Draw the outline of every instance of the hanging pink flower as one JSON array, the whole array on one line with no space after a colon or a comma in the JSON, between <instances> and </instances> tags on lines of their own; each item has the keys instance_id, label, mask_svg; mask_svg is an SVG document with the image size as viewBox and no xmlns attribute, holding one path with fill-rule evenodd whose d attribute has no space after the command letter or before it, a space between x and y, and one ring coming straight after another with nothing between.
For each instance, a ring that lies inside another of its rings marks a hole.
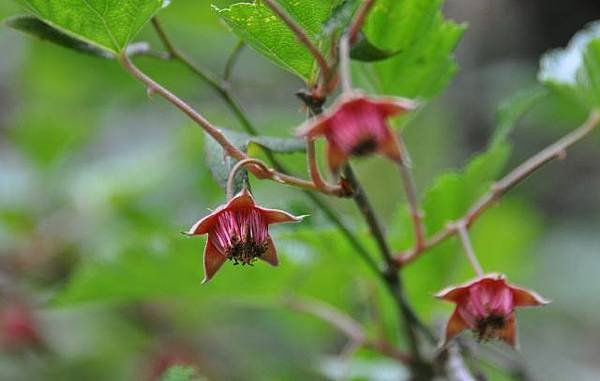
<instances>
[{"instance_id":1,"label":"hanging pink flower","mask_svg":"<svg viewBox=\"0 0 600 381\"><path fill-rule=\"evenodd\" d=\"M456 309L448 321L445 334L445 344L466 329L471 329L479 340L499 339L515 347L517 339L514 307L539 306L550 303L535 292L508 284L504 275L498 274L489 274L461 285L449 287L438 293L436 297L457 304Z\"/></svg>"},{"instance_id":2,"label":"hanging pink flower","mask_svg":"<svg viewBox=\"0 0 600 381\"><path fill-rule=\"evenodd\" d=\"M188 234L193 235L208 234L204 255L204 266L205 276L203 283L208 282L227 259L231 260L236 264L252 264L256 259L260 259L274 266L279 265L275 247L268 230L269 224L288 222L297 222L302 220L304 216L296 217L284 211L264 208L257 206L251 194L245 188L226 204L221 206L207 216L200 220L189 230Z\"/></svg>"},{"instance_id":3,"label":"hanging pink flower","mask_svg":"<svg viewBox=\"0 0 600 381\"><path fill-rule=\"evenodd\" d=\"M298 135L312 139L324 135L328 143L327 149L328 163L332 172L337 173L350 156L365 156L377 152L394 161L401 161L400 147L387 121L388 118L414 109L417 105L414 101L402 98L382 97L369 97L361 93L353 92L342 96L330 109L321 115L310 120L298 130Z\"/></svg>"}]
</instances>

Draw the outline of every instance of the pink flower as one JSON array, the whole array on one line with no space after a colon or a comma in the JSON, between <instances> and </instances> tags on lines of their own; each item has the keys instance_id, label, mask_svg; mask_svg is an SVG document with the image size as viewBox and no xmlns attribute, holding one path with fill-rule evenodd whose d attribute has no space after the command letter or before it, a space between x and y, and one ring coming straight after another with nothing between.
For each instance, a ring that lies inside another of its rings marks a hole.
<instances>
[{"instance_id":1,"label":"pink flower","mask_svg":"<svg viewBox=\"0 0 600 381\"><path fill-rule=\"evenodd\" d=\"M331 109L319 116L310 120L298 130L298 135L312 139L318 136L324 135L328 143L327 151L329 167L333 173L337 173L343 164L347 161L349 156L365 156L377 152L394 161L401 161L401 152L397 141L387 122L387 118L412 110L416 107L416 103L410 100L401 98L382 97L374 98L355 92L342 96Z\"/></svg>"},{"instance_id":2,"label":"pink flower","mask_svg":"<svg viewBox=\"0 0 600 381\"><path fill-rule=\"evenodd\" d=\"M251 194L245 188L230 200L226 205L222 205L209 215L201 219L189 230L188 234L193 235L208 234L204 255L204 266L205 276L203 283L208 282L227 259L231 260L236 264L240 263L243 265L252 264L256 259L260 259L274 266L279 265L275 247L267 229L270 224L288 222L297 222L302 220L304 216L297 217L280 210L268 209L257 206Z\"/></svg>"},{"instance_id":3,"label":"pink flower","mask_svg":"<svg viewBox=\"0 0 600 381\"><path fill-rule=\"evenodd\" d=\"M516 348L516 325L514 311L514 307L538 306L550 303L535 292L508 284L505 277L500 274L489 274L464 284L447 288L436 295L438 298L456 303L456 309L449 320L446 328L444 344L446 343L466 329L471 329L479 340L499 339Z\"/></svg>"}]
</instances>

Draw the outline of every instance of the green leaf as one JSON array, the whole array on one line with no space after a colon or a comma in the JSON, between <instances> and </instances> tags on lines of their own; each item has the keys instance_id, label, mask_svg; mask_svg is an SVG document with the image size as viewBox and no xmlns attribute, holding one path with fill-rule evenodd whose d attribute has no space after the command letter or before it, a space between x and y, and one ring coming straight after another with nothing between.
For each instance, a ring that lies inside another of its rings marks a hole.
<instances>
[{"instance_id":1,"label":"green leaf","mask_svg":"<svg viewBox=\"0 0 600 381\"><path fill-rule=\"evenodd\" d=\"M565 48L552 50L541 57L538 79L551 89L569 97L576 99L590 108L600 107L600 22L587 24L586 28L576 33Z\"/></svg>"},{"instance_id":2,"label":"green leaf","mask_svg":"<svg viewBox=\"0 0 600 381\"><path fill-rule=\"evenodd\" d=\"M355 60L366 62L374 62L383 60L391 57L399 53L395 52L385 51L380 49L372 44L363 34L359 34L356 42L352 46L350 53L350 57Z\"/></svg>"},{"instance_id":3,"label":"green leaf","mask_svg":"<svg viewBox=\"0 0 600 381\"><path fill-rule=\"evenodd\" d=\"M224 129L220 130L229 140L229 141L245 153L254 145L264 148L277 153L285 153L304 152L306 148L304 141L296 138L282 138L262 136L254 136L247 134ZM214 139L207 137L205 140L205 154L206 162L210 169L213 177L220 186L225 188L229 174L236 162L236 160L230 157ZM242 171L236 176L235 187L238 191L240 189L244 180L244 172Z\"/></svg>"},{"instance_id":4,"label":"green leaf","mask_svg":"<svg viewBox=\"0 0 600 381\"><path fill-rule=\"evenodd\" d=\"M394 57L374 64L379 90L387 94L427 99L433 97L446 87L456 70L457 66L452 53L466 27L445 20L440 10L443 0L381 0L376 2L368 18L364 31L369 41L384 51L399 52Z\"/></svg>"},{"instance_id":5,"label":"green leaf","mask_svg":"<svg viewBox=\"0 0 600 381\"><path fill-rule=\"evenodd\" d=\"M236 35L250 46L283 68L297 75L308 82L312 79L315 67L313 58L308 50L296 37L289 27L266 6L260 0L253 3L240 3L221 9L214 7L219 16L223 19ZM302 26L312 40L317 44L317 37L321 32L322 24L329 16L332 5L330 0L280 0L279 4Z\"/></svg>"},{"instance_id":6,"label":"green leaf","mask_svg":"<svg viewBox=\"0 0 600 381\"><path fill-rule=\"evenodd\" d=\"M520 91L501 103L496 112L496 127L492 139L492 144L505 141L515 125L517 121L535 105L545 97L548 93L547 89L538 86Z\"/></svg>"},{"instance_id":7,"label":"green leaf","mask_svg":"<svg viewBox=\"0 0 600 381\"><path fill-rule=\"evenodd\" d=\"M200 377L199 377L195 369L191 367L182 366L178 365L175 365L166 370L163 375L160 379L160 381L201 381L205 379Z\"/></svg>"},{"instance_id":8,"label":"green leaf","mask_svg":"<svg viewBox=\"0 0 600 381\"><path fill-rule=\"evenodd\" d=\"M104 58L114 58L114 54L97 46L71 36L53 27L33 16L24 15L20 16L15 16L5 20L5 24L9 27L20 31L38 38L42 40L46 40L61 46L80 52Z\"/></svg>"},{"instance_id":9,"label":"green leaf","mask_svg":"<svg viewBox=\"0 0 600 381\"><path fill-rule=\"evenodd\" d=\"M169 1L159 0L134 0L122 1L100 0L17 0L30 12L45 23L59 31L85 43L115 54L121 52L144 25L160 8L167 5Z\"/></svg>"},{"instance_id":10,"label":"green leaf","mask_svg":"<svg viewBox=\"0 0 600 381\"><path fill-rule=\"evenodd\" d=\"M321 38L334 36L340 33L347 28L355 12L360 4L360 0L343 0L333 8L329 17L323 24Z\"/></svg>"}]
</instances>

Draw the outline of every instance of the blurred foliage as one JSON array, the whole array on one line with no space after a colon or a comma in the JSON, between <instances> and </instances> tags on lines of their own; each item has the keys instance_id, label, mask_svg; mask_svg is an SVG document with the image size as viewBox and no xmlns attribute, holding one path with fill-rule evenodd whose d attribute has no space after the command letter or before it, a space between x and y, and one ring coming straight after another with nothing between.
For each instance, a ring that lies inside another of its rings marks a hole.
<instances>
[{"instance_id":1,"label":"blurred foliage","mask_svg":"<svg viewBox=\"0 0 600 381\"><path fill-rule=\"evenodd\" d=\"M147 99L143 90L114 63L26 39L4 28L0 36L0 116L0 277L10 290L31 301L47 346L45 352L5 353L0 356L0 380L140 380L164 374L162 380L189 380L194 370L212 380L271 380L326 379L385 380L404 377L406 370L368 351L361 350L347 361L338 356L347 340L322 321L286 310L280 300L290 294L312 297L334 305L360 321L372 337L384 335L404 347L395 306L386 291L335 227L294 189L253 181L256 198L262 204L312 215L303 225L275 227L272 231L282 259L277 270L260 263L249 269L226 264L211 283L201 287L203 240L179 234L225 199L205 160L223 157L210 152L211 141L163 101ZM259 57L263 56L307 81L314 79L314 61L286 27L264 5L215 0L216 12L205 2L175 1L160 13L178 43L205 65L219 73L237 42L222 22L256 51L243 52L231 86L260 130L271 137L251 138L235 130L237 123L205 85L176 64L139 58L140 66L191 101L217 125L227 127L252 154L261 155L259 146L271 148L298 173L305 173L302 146L290 137L294 125L304 118L292 96L299 83ZM416 170L436 167L422 172L427 231L430 235L461 214L505 171L513 149L508 137L518 120L531 109L543 110L541 118L565 117L579 122L589 106L598 106L600 47L594 24L564 49L542 59L540 77L544 86L527 89L504 102L497 114L497 128L487 147L465 164L451 159L461 148L447 143L458 131L450 131L445 108L425 104L420 115L407 121L407 133L419 137L414 146ZM353 62L356 83L372 91L429 99L445 90L457 67L452 53L465 28L443 18L440 0L378 0L363 35L372 48L395 54L377 62ZM532 254L546 224L535 204L521 193L488 211L472 229L473 242L485 269L503 272L517 282L525 283L540 273L553 285L570 262L536 257ZM115 52L123 48L163 1L113 2L114 12L127 14L98 29L97 16L90 15L94 28L85 31L60 0L49 2L25 1L39 18L62 34ZM450 240L431 251L404 271L410 299L420 316L436 325L448 309L430 296L435 291L473 276L455 241ZM368 159L357 166L381 209L393 249L406 249L412 242L410 219L399 189L379 159ZM356 1L280 1L287 11L310 32L310 37L326 51L327 41L343 30L357 6ZM338 200L330 202L375 257L376 248L351 203ZM553 313L565 319L578 306L569 302ZM18 6L0 4L1 17L19 13ZM139 38L160 46L150 30L142 30ZM494 381L508 379L497 370L485 368ZM140 3L139 13L122 9ZM597 252L598 244L576 253ZM588 322L600 315L590 308ZM528 331L521 333L526 344L531 339ZM193 368L169 366L193 363Z\"/></svg>"}]
</instances>

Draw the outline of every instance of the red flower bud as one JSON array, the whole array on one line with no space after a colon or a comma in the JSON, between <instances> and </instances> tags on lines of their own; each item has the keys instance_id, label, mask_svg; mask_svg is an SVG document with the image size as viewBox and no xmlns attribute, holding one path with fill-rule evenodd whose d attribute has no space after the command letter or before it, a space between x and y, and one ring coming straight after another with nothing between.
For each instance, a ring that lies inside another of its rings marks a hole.
<instances>
[{"instance_id":1,"label":"red flower bud","mask_svg":"<svg viewBox=\"0 0 600 381\"><path fill-rule=\"evenodd\" d=\"M514 311L514 307L538 306L550 303L535 292L508 284L505 277L500 274L489 274L464 284L447 288L438 293L435 297L455 303L457 306L446 327L444 345L453 338L466 329L471 329L479 340L499 339L504 341L513 347L517 347L516 325Z\"/></svg>"},{"instance_id":2,"label":"red flower bud","mask_svg":"<svg viewBox=\"0 0 600 381\"><path fill-rule=\"evenodd\" d=\"M324 135L328 143L328 163L332 172L336 174L350 156L364 156L377 152L394 161L401 161L401 155L400 148L394 135L387 122L387 118L412 110L416 107L416 102L407 99L387 97L372 98L360 93L354 92L342 96L331 109L319 116L310 120L298 129L298 135L313 139L318 136Z\"/></svg>"},{"instance_id":3,"label":"red flower bud","mask_svg":"<svg viewBox=\"0 0 600 381\"><path fill-rule=\"evenodd\" d=\"M260 259L274 266L279 265L275 247L268 230L269 224L288 222L297 222L302 220L303 216L296 217L284 211L264 208L257 206L251 194L245 188L230 200L226 205L222 205L209 215L201 219L189 230L188 234L193 235L208 234L204 255L204 266L205 276L203 283L209 281L227 259L243 265L252 264L256 259Z\"/></svg>"}]
</instances>

